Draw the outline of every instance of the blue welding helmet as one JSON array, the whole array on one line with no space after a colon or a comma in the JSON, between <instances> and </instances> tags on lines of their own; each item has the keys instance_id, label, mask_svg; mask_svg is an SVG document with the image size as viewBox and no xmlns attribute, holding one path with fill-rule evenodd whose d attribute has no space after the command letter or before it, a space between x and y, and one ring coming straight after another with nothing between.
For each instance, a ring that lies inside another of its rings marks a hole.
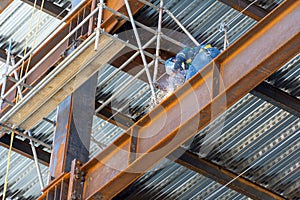
<instances>
[{"instance_id":1,"label":"blue welding helmet","mask_svg":"<svg viewBox=\"0 0 300 200\"><path fill-rule=\"evenodd\" d=\"M170 75L173 73L176 59L175 57L172 57L168 59L165 61L165 69L167 74Z\"/></svg>"}]
</instances>

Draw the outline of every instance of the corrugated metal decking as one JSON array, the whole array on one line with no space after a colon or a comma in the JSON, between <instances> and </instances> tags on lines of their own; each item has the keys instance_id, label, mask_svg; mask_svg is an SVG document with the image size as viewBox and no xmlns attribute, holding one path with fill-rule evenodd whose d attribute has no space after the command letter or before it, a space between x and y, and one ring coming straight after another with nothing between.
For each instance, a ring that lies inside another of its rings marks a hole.
<instances>
[{"instance_id":1,"label":"corrugated metal decking","mask_svg":"<svg viewBox=\"0 0 300 200\"><path fill-rule=\"evenodd\" d=\"M297 158L299 157L299 139L294 140L290 147L288 143L299 136L299 120L287 113L251 95L247 95L232 107L224 117L226 119L222 133L219 143L208 156L216 163L236 172L241 172L255 162L257 168L245 173L246 177L272 189L269 184L273 185L276 192L280 193L284 190L282 194L295 199L300 196L297 190L297 181L299 174ZM150 199L164 198L197 199L195 198L246 199L246 197L224 188L218 191L219 185L183 167L180 174L173 171L182 167L168 162L168 167L163 168L159 171L147 173L119 197L122 199L130 199L142 197ZM197 1L193 4L187 1L165 1L169 9L178 17L182 16L181 21L197 29L192 32L199 42L212 35L209 41L221 48L223 39L217 30L219 22L234 16L238 13L216 1ZM114 99L115 108L121 108L123 103L134 102L129 104L134 106L134 112L129 112L129 108L124 108L128 112L121 111L130 116L137 116L148 109L149 89L147 85L138 81ZM300 76L299 59L299 54L295 59L276 72L276 73L267 80L272 84L299 98L299 89L298 84ZM31 160L28 168L32 169L32 173L28 174L26 170L14 171L15 175L10 186L12 197L22 197L34 199L39 195L37 179L33 179L35 170ZM107 145L117 138L123 131L116 127L95 117L94 128L94 136L99 142ZM119 72L120 75L109 80L105 79L105 74L109 74L114 68L108 66L101 71L104 77L99 77L99 97L99 102L105 102L105 93L118 92L112 83L119 85L125 80L129 80L133 77L129 77L123 72ZM255 24L254 20L242 15L233 23L230 33L230 42L234 41ZM53 126L44 121L35 126L35 136L41 140L51 143ZM146 16L147 21L155 26L157 15L153 9L146 6L140 16ZM259 1L261 6L270 10L283 1L269 1L263 5L263 1ZM217 134L216 123L212 124L199 133L202 135L211 132ZM201 148L202 140L198 138L192 148L196 154ZM169 18L165 20L165 25L170 24L169 28L179 30ZM24 184L16 184L20 181L20 177L27 177L29 187ZM91 158L99 151L95 143L91 149ZM16 163L21 156L14 154L15 158L12 163ZM225 10L215 15L215 6L219 6L217 10ZM231 145L245 137L230 150ZM200 20L203 16L206 20L207 26ZM55 111L52 112L53 117L47 117L55 121ZM268 146L263 143L270 140L276 143L269 142ZM271 152L269 156L262 158L267 152ZM239 166L239 162L246 162L243 166ZM140 21L144 21L146 17L140 17ZM6 150L1 152L1 155L6 155ZM158 5L160 1L151 1ZM46 171L44 171L44 180L46 180ZM203 180L196 183L191 180ZM136 90L140 90L139 94L135 94ZM28 160L24 158L20 164ZM271 151L279 146L276 151ZM192 44L186 39L186 43ZM177 180L171 177L178 177ZM28 188L32 188L25 193ZM257 150L251 153L253 149Z\"/></svg>"}]
</instances>

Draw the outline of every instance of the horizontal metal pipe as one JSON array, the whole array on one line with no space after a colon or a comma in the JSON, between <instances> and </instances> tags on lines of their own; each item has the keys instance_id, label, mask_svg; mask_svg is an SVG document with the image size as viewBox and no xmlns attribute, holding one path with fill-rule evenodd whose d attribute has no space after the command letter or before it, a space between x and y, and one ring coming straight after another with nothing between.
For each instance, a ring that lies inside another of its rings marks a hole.
<instances>
[{"instance_id":1,"label":"horizontal metal pipe","mask_svg":"<svg viewBox=\"0 0 300 200\"><path fill-rule=\"evenodd\" d=\"M184 48L185 46L186 48L186 45L169 37L169 36L164 35L166 34L161 33L161 37L166 40L176 45ZM130 19L128 17L121 13L110 8L106 6L104 8L109 11L128 21L130 21ZM156 34L156 30L153 29L137 21L134 21L136 25L150 32L151 33Z\"/></svg>"}]
</instances>

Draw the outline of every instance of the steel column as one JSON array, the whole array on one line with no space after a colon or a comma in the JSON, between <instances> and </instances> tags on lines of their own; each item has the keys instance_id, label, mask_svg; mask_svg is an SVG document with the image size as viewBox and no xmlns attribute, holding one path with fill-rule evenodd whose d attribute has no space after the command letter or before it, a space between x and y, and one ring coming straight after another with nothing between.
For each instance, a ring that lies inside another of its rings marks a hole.
<instances>
[{"instance_id":1,"label":"steel column","mask_svg":"<svg viewBox=\"0 0 300 200\"><path fill-rule=\"evenodd\" d=\"M214 60L220 65L220 79L225 88L214 99L212 94L213 80L213 61L153 110L139 121L112 144L105 149L97 156L82 167L82 171L87 172L83 195L83 199L97 199L99 198L110 199L159 161L177 148L183 143L189 139L260 83L299 53L300 43L300 25L297 20L300 18L300 1L285 1L274 11ZM128 166L128 161L131 144L131 140L130 136L131 129L138 130L138 138L136 146L137 153L135 161Z\"/></svg>"},{"instance_id":2,"label":"steel column","mask_svg":"<svg viewBox=\"0 0 300 200\"><path fill-rule=\"evenodd\" d=\"M54 137L53 148L50 166L50 173L51 177L58 177L61 173L70 171L73 159L77 159L83 162L87 162L89 154L90 140L91 130L95 105L94 104L95 93L96 89L97 81L98 76L95 74L81 86L71 95L66 98L59 106L58 111L56 128Z\"/></svg>"}]
</instances>

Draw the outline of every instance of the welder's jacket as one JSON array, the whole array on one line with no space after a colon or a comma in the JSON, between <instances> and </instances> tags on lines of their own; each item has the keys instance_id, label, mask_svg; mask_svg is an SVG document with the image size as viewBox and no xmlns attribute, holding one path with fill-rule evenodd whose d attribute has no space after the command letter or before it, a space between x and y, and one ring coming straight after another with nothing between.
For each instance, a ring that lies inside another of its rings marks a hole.
<instances>
[{"instance_id":1,"label":"welder's jacket","mask_svg":"<svg viewBox=\"0 0 300 200\"><path fill-rule=\"evenodd\" d=\"M191 48L187 47L180 51L176 56L176 61L174 67L175 70L187 70L186 79L187 80L193 76L195 74L213 59L218 55L220 54L220 52L217 48L213 47L210 45L202 45L195 47Z\"/></svg>"}]
</instances>

